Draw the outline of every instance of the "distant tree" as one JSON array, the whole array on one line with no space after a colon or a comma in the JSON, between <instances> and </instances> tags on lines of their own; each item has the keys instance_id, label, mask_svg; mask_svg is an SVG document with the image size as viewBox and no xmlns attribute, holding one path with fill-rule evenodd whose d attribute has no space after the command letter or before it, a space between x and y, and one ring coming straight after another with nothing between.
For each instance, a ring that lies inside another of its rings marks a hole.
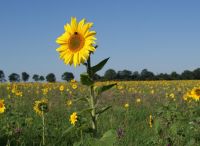
<instances>
[{"instance_id":1,"label":"distant tree","mask_svg":"<svg viewBox=\"0 0 200 146\"><path fill-rule=\"evenodd\" d=\"M138 71L136 71L132 73L132 79L135 80L139 80L140 79L140 75Z\"/></svg>"},{"instance_id":2,"label":"distant tree","mask_svg":"<svg viewBox=\"0 0 200 146\"><path fill-rule=\"evenodd\" d=\"M15 73L13 73L8 76L10 77L8 77L10 82L20 82L20 75Z\"/></svg>"},{"instance_id":3,"label":"distant tree","mask_svg":"<svg viewBox=\"0 0 200 146\"><path fill-rule=\"evenodd\" d=\"M194 79L195 79L199 80L200 78L200 68L198 68L193 71Z\"/></svg>"},{"instance_id":4,"label":"distant tree","mask_svg":"<svg viewBox=\"0 0 200 146\"><path fill-rule=\"evenodd\" d=\"M0 82L5 82L6 81L4 72L1 70L0 71Z\"/></svg>"},{"instance_id":5,"label":"distant tree","mask_svg":"<svg viewBox=\"0 0 200 146\"><path fill-rule=\"evenodd\" d=\"M32 78L35 82L39 81L40 80L40 76L36 74L34 74Z\"/></svg>"},{"instance_id":6,"label":"distant tree","mask_svg":"<svg viewBox=\"0 0 200 146\"><path fill-rule=\"evenodd\" d=\"M39 79L40 81L44 81L45 80L44 76L40 76Z\"/></svg>"},{"instance_id":7,"label":"distant tree","mask_svg":"<svg viewBox=\"0 0 200 146\"><path fill-rule=\"evenodd\" d=\"M171 80L170 74L169 76L167 73L161 73L157 75L156 78L156 79L161 80Z\"/></svg>"},{"instance_id":8,"label":"distant tree","mask_svg":"<svg viewBox=\"0 0 200 146\"><path fill-rule=\"evenodd\" d=\"M140 80L154 80L155 76L153 72L148 71L147 69L143 69L141 72L140 78L142 79Z\"/></svg>"},{"instance_id":9,"label":"distant tree","mask_svg":"<svg viewBox=\"0 0 200 146\"><path fill-rule=\"evenodd\" d=\"M170 76L171 80L180 80L181 78L181 76L177 73L175 71L171 73Z\"/></svg>"},{"instance_id":10,"label":"distant tree","mask_svg":"<svg viewBox=\"0 0 200 146\"><path fill-rule=\"evenodd\" d=\"M30 77L29 74L25 73L27 72L22 72L22 76L21 74L22 78L22 79L24 82L28 81L29 77Z\"/></svg>"},{"instance_id":11,"label":"distant tree","mask_svg":"<svg viewBox=\"0 0 200 146\"><path fill-rule=\"evenodd\" d=\"M128 80L129 80L133 77L130 76L132 76L132 72L128 70L124 70L122 71L118 71L117 75L117 79Z\"/></svg>"},{"instance_id":12,"label":"distant tree","mask_svg":"<svg viewBox=\"0 0 200 146\"><path fill-rule=\"evenodd\" d=\"M68 81L72 81L70 80L74 79L74 77L73 73L69 72L64 72L61 77L63 79L61 80Z\"/></svg>"},{"instance_id":13,"label":"distant tree","mask_svg":"<svg viewBox=\"0 0 200 146\"><path fill-rule=\"evenodd\" d=\"M186 70L184 71L183 71L181 75L181 79L186 80L190 80L194 79L194 75L192 71Z\"/></svg>"},{"instance_id":14,"label":"distant tree","mask_svg":"<svg viewBox=\"0 0 200 146\"><path fill-rule=\"evenodd\" d=\"M54 74L53 73L49 73L46 77L46 81L51 82L56 82L56 78Z\"/></svg>"},{"instance_id":15,"label":"distant tree","mask_svg":"<svg viewBox=\"0 0 200 146\"><path fill-rule=\"evenodd\" d=\"M107 80L112 80L116 79L117 74L115 70L111 69L109 69L105 72L104 77L104 79Z\"/></svg>"}]
</instances>

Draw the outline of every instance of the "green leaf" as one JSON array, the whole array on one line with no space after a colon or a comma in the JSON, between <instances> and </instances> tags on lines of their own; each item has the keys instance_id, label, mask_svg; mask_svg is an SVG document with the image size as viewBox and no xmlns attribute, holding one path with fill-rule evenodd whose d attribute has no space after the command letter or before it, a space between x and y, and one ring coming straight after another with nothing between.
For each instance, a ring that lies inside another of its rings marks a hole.
<instances>
[{"instance_id":1,"label":"green leaf","mask_svg":"<svg viewBox=\"0 0 200 146\"><path fill-rule=\"evenodd\" d=\"M102 69L109 59L110 58L107 58L105 59L96 65L92 67L91 68L92 73L94 76L94 74Z\"/></svg>"},{"instance_id":2,"label":"green leaf","mask_svg":"<svg viewBox=\"0 0 200 146\"><path fill-rule=\"evenodd\" d=\"M105 135L101 136L103 137L99 139L92 139L90 144L92 145L90 146L114 146L115 142L116 144L117 137L116 139L117 135L116 137L116 131L112 129L110 130L109 130L103 134Z\"/></svg>"},{"instance_id":3,"label":"green leaf","mask_svg":"<svg viewBox=\"0 0 200 146\"><path fill-rule=\"evenodd\" d=\"M64 136L73 130L74 130L74 126L71 126L63 132L62 137Z\"/></svg>"},{"instance_id":4,"label":"green leaf","mask_svg":"<svg viewBox=\"0 0 200 146\"><path fill-rule=\"evenodd\" d=\"M103 141L113 145L115 143L116 139L116 131L112 129L110 130L109 130L106 132L105 132L103 136L100 140L101 141ZM107 144L107 146L108 146L108 145Z\"/></svg>"},{"instance_id":5,"label":"green leaf","mask_svg":"<svg viewBox=\"0 0 200 146\"><path fill-rule=\"evenodd\" d=\"M75 146L83 146L82 141L78 141L80 142L76 142L72 145Z\"/></svg>"},{"instance_id":6,"label":"green leaf","mask_svg":"<svg viewBox=\"0 0 200 146\"><path fill-rule=\"evenodd\" d=\"M88 108L84 109L82 111L78 112L80 114L86 112L90 112L95 108Z\"/></svg>"},{"instance_id":7,"label":"green leaf","mask_svg":"<svg viewBox=\"0 0 200 146\"><path fill-rule=\"evenodd\" d=\"M74 100L72 101L74 102L85 101L89 103L89 99L85 97L80 97L82 98L78 98Z\"/></svg>"},{"instance_id":8,"label":"green leaf","mask_svg":"<svg viewBox=\"0 0 200 146\"><path fill-rule=\"evenodd\" d=\"M100 86L102 87L98 87L94 90L96 90L97 95L99 95L105 91L109 90L111 88L116 85L118 84L116 83L108 85L106 85Z\"/></svg>"},{"instance_id":9,"label":"green leaf","mask_svg":"<svg viewBox=\"0 0 200 146\"><path fill-rule=\"evenodd\" d=\"M106 111L112 107L113 106L106 106L108 107L103 107L103 108L96 112L97 116L98 116L102 113Z\"/></svg>"},{"instance_id":10,"label":"green leaf","mask_svg":"<svg viewBox=\"0 0 200 146\"><path fill-rule=\"evenodd\" d=\"M84 73L80 75L80 80L83 85L85 85L89 86L93 85L94 82L93 81L89 76L87 73Z\"/></svg>"}]
</instances>

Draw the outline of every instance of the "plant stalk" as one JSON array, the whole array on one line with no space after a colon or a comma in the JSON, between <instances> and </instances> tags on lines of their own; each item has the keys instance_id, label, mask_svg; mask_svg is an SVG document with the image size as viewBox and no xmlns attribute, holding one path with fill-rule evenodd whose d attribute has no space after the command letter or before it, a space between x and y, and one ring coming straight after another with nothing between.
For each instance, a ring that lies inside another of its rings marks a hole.
<instances>
[{"instance_id":1,"label":"plant stalk","mask_svg":"<svg viewBox=\"0 0 200 146\"><path fill-rule=\"evenodd\" d=\"M44 112L42 115L42 122L43 126L42 135L42 142L43 146L45 145L45 123Z\"/></svg>"},{"instance_id":2,"label":"plant stalk","mask_svg":"<svg viewBox=\"0 0 200 146\"><path fill-rule=\"evenodd\" d=\"M96 102L95 104L95 98L94 87L92 84L90 87L90 106L92 110L91 113L92 122L93 136L96 137L97 135L97 121L95 107ZM93 76L91 70L91 62L90 55L87 61L87 72L90 78L93 80Z\"/></svg>"}]
</instances>

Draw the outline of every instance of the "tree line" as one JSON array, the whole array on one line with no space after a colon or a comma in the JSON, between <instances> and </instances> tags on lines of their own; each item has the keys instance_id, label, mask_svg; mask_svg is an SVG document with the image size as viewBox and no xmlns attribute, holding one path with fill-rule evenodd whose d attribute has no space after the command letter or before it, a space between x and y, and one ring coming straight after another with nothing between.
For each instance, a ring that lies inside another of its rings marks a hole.
<instances>
[{"instance_id":1,"label":"tree line","mask_svg":"<svg viewBox=\"0 0 200 146\"><path fill-rule=\"evenodd\" d=\"M11 73L8 77L8 81L11 82L19 82L23 81L24 82L28 82L31 78L31 76L26 72L22 72L21 75L20 75L16 73ZM36 74L35 73L32 77L32 80L36 82L41 82L45 81L50 82L56 82L56 77L54 73L50 73L45 76ZM61 77L62 79L62 80L66 81L70 81L70 80L74 79L74 77L73 73L69 72L64 72ZM3 71L4 70L0 70L0 82L7 82L6 77Z\"/></svg>"},{"instance_id":2,"label":"tree line","mask_svg":"<svg viewBox=\"0 0 200 146\"><path fill-rule=\"evenodd\" d=\"M133 72L129 70L116 71L113 69L109 69L106 71L105 72L103 76L96 74L95 73L94 80L101 81L123 80L127 81L128 80L140 81L151 80L200 80L200 68L196 68L198 69L192 70L194 71L186 70L181 73L180 74L174 71L169 74L165 73L155 74L152 72L146 69L144 69L140 72L136 71ZM21 75L17 74L18 73L13 73L8 76L8 81L13 82L19 82L23 81L24 82L28 82L30 79L31 78L29 74L25 72L22 72ZM55 74L51 73L45 76L36 74L35 73L32 77L32 80L36 82L41 82L45 81L50 82L56 82L56 78ZM69 81L73 79L74 79L74 77L73 73L69 72L64 72L61 77L62 80L65 81ZM0 70L0 82L7 82L6 77L3 71L4 70Z\"/></svg>"}]
</instances>

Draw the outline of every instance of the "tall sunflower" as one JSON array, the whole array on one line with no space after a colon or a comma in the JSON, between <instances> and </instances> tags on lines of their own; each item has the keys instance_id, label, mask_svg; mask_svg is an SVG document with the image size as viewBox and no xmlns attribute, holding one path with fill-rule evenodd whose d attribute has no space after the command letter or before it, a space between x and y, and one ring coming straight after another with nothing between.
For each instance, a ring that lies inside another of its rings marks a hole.
<instances>
[{"instance_id":1,"label":"tall sunflower","mask_svg":"<svg viewBox=\"0 0 200 146\"><path fill-rule=\"evenodd\" d=\"M0 113L4 113L6 108L5 107L4 100L0 100Z\"/></svg>"},{"instance_id":2,"label":"tall sunflower","mask_svg":"<svg viewBox=\"0 0 200 146\"><path fill-rule=\"evenodd\" d=\"M41 116L43 116L44 113L48 112L48 100L46 99L43 99L35 101L34 107L33 108L36 113Z\"/></svg>"},{"instance_id":3,"label":"tall sunflower","mask_svg":"<svg viewBox=\"0 0 200 146\"><path fill-rule=\"evenodd\" d=\"M86 22L85 18L84 20L83 18L79 23L77 22L75 17L72 17L71 20L71 24L69 24L67 23L64 27L65 31L61 36L57 38L56 42L60 45L60 47L56 49L60 54L60 58L64 61L65 64L74 64L75 67L80 64L85 62L88 59L90 52L94 52L95 51L95 47L94 46L96 38L95 39L96 32L94 31L90 31L90 29L93 25L94 24L90 22Z\"/></svg>"}]
</instances>

